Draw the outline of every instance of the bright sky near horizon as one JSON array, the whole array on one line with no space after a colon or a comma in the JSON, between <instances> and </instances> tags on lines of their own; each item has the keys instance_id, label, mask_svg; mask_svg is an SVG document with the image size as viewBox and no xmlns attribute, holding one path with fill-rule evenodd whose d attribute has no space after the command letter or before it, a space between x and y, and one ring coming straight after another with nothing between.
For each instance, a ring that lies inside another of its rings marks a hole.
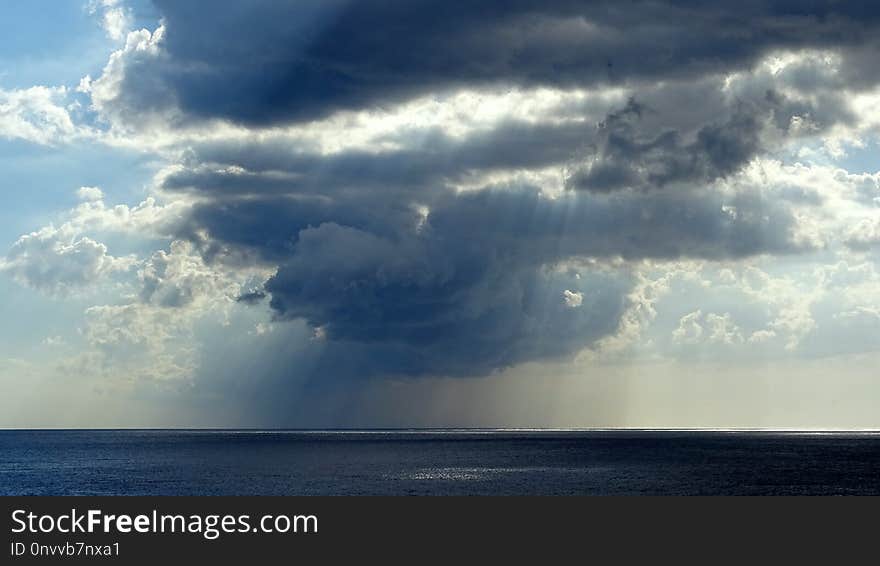
<instances>
[{"instance_id":1,"label":"bright sky near horizon","mask_svg":"<svg viewBox=\"0 0 880 566\"><path fill-rule=\"evenodd\" d=\"M0 23L0 427L419 427L697 427L880 428L880 154L880 7L853 2L767 0L730 3L574 1L321 1L11 0Z\"/></svg>"}]
</instances>

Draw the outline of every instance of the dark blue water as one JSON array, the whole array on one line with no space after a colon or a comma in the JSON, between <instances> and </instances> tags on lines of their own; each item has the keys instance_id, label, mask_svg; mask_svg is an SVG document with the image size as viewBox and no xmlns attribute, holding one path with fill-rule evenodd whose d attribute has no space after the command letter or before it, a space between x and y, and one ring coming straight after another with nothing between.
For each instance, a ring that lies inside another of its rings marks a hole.
<instances>
[{"instance_id":1,"label":"dark blue water","mask_svg":"<svg viewBox=\"0 0 880 566\"><path fill-rule=\"evenodd\" d=\"M880 434L697 432L385 432L119 431L0 431L0 495L244 495L393 494L397 495L488 494L880 494Z\"/></svg>"}]
</instances>

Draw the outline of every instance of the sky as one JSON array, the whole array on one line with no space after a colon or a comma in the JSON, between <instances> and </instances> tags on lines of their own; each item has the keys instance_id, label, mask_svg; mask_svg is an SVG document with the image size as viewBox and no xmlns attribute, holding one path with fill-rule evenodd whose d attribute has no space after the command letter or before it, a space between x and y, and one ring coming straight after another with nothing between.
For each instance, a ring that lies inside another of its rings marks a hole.
<instances>
[{"instance_id":1,"label":"sky","mask_svg":"<svg viewBox=\"0 0 880 566\"><path fill-rule=\"evenodd\" d=\"M234 2L153 0L11 0L0 23L0 427L613 427L880 428L880 175L880 7L858 2L772 0L739 2L520 0L439 1L319 0Z\"/></svg>"}]
</instances>

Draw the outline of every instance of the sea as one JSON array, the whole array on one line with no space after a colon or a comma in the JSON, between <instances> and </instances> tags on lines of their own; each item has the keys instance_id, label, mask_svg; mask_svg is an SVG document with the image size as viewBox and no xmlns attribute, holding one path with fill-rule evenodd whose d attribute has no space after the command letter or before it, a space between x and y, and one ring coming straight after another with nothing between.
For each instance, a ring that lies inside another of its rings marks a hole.
<instances>
[{"instance_id":1,"label":"sea","mask_svg":"<svg viewBox=\"0 0 880 566\"><path fill-rule=\"evenodd\" d=\"M0 432L0 495L835 495L880 494L880 433L656 430L487 430L300 431L284 430L8 430Z\"/></svg>"}]
</instances>

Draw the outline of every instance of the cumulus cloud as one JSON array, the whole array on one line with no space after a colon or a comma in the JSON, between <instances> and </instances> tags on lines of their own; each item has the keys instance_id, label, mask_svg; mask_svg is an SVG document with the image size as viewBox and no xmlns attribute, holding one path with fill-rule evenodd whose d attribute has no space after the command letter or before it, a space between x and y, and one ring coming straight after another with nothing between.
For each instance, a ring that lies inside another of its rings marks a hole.
<instances>
[{"instance_id":1,"label":"cumulus cloud","mask_svg":"<svg viewBox=\"0 0 880 566\"><path fill-rule=\"evenodd\" d=\"M102 190L97 187L81 187L77 190L76 194L79 199L83 201L92 202L99 201L103 200L104 195Z\"/></svg>"},{"instance_id":2,"label":"cumulus cloud","mask_svg":"<svg viewBox=\"0 0 880 566\"><path fill-rule=\"evenodd\" d=\"M22 284L52 294L63 294L93 285L112 273L129 270L140 262L134 255L117 257L110 254L107 245L95 239L95 234L126 234L148 239L170 239L183 219L189 204L181 200L162 205L151 196L136 206L118 205L109 207L105 204L103 191L97 187L81 187L75 192L81 203L66 213L63 223L58 227L51 225L22 236L12 244L4 259L0 260L0 269ZM168 256L159 251L143 272L148 279L157 273L164 273L164 268L156 272L155 266ZM187 246L181 243L171 245L182 250Z\"/></svg>"},{"instance_id":3,"label":"cumulus cloud","mask_svg":"<svg viewBox=\"0 0 880 566\"><path fill-rule=\"evenodd\" d=\"M145 306L138 303L128 303L116 305L97 305L86 309L83 335L89 347L74 361L81 366L81 371L104 376L108 382L144 381L165 382L187 382L192 379L198 366L198 349L192 338L193 313L189 311L178 311Z\"/></svg>"},{"instance_id":4,"label":"cumulus cloud","mask_svg":"<svg viewBox=\"0 0 880 566\"><path fill-rule=\"evenodd\" d=\"M865 251L880 245L880 219L864 218L859 223L852 227L847 235L845 242L849 247L855 250Z\"/></svg>"},{"instance_id":5,"label":"cumulus cloud","mask_svg":"<svg viewBox=\"0 0 880 566\"><path fill-rule=\"evenodd\" d=\"M68 108L67 89L63 87L34 86L26 89L8 90L0 89L0 136L9 139L19 139L45 145L50 145L70 141L80 134L81 130L75 123Z\"/></svg>"},{"instance_id":6,"label":"cumulus cloud","mask_svg":"<svg viewBox=\"0 0 880 566\"><path fill-rule=\"evenodd\" d=\"M164 27L160 26L153 32L143 29L130 32L126 35L124 47L112 53L99 78L94 80L88 79L85 87L90 95L93 107L114 130L127 132L134 128L142 128L148 126L150 122L167 120L170 116L171 96L153 73L146 72L142 73L137 71L138 64L143 61L151 61L161 57L159 46L164 36Z\"/></svg>"},{"instance_id":7,"label":"cumulus cloud","mask_svg":"<svg viewBox=\"0 0 880 566\"><path fill-rule=\"evenodd\" d=\"M110 38L114 40L122 40L132 25L132 15L129 9L126 8L120 0L91 0L89 4L89 10L91 14L96 14L100 16L102 26Z\"/></svg>"},{"instance_id":8,"label":"cumulus cloud","mask_svg":"<svg viewBox=\"0 0 880 566\"><path fill-rule=\"evenodd\" d=\"M753 258L744 262L678 262L644 267L644 279L661 291L650 302L649 316L643 316L638 327L640 340L625 352L628 361L635 359L674 358L711 360L737 364L792 358L815 358L876 351L880 332L873 315L880 293L880 276L870 258L852 255L845 247L837 249L838 257L848 257L849 261L840 260L827 264L815 257Z\"/></svg>"},{"instance_id":9,"label":"cumulus cloud","mask_svg":"<svg viewBox=\"0 0 880 566\"><path fill-rule=\"evenodd\" d=\"M583 305L583 293L578 291L572 291L567 289L563 291L563 300L566 305L570 308L577 308Z\"/></svg>"},{"instance_id":10,"label":"cumulus cloud","mask_svg":"<svg viewBox=\"0 0 880 566\"><path fill-rule=\"evenodd\" d=\"M191 245L182 241L175 241L171 243L169 251L160 250L152 254L139 272L141 287L139 297L143 303L164 307L179 308L191 306L194 302L209 301L229 302L240 292L240 283L231 278L228 273L216 270L206 265L198 255L194 253Z\"/></svg>"},{"instance_id":11,"label":"cumulus cloud","mask_svg":"<svg viewBox=\"0 0 880 566\"><path fill-rule=\"evenodd\" d=\"M106 375L108 379L118 380L122 374L128 380L146 380L165 383L178 382L188 383L194 381L200 362L200 348L194 337L196 324L209 319L215 326L228 324L230 313L245 286L263 282L269 274L260 269L232 270L207 265L188 242L172 241L167 250L158 250L140 264L134 284L135 292L121 297L116 303L95 305L86 309L83 335L88 346L80 361L90 372ZM263 333L269 328L262 324Z\"/></svg>"},{"instance_id":12,"label":"cumulus cloud","mask_svg":"<svg viewBox=\"0 0 880 566\"><path fill-rule=\"evenodd\" d=\"M131 258L118 258L109 254L106 245L85 236L78 236L65 227L59 229L49 226L38 231L23 235L16 241L0 264L0 271L8 274L22 284L47 293L62 295L94 284L112 272L128 269L132 264Z\"/></svg>"},{"instance_id":13,"label":"cumulus cloud","mask_svg":"<svg viewBox=\"0 0 880 566\"><path fill-rule=\"evenodd\" d=\"M110 206L93 190L86 190L84 194L81 189L76 193L83 202L67 213L67 219L65 223L69 229L82 233L96 232L134 234L143 238L172 239L186 219L193 204L185 199L176 199L162 203L152 196L135 205L118 204Z\"/></svg>"}]
</instances>

